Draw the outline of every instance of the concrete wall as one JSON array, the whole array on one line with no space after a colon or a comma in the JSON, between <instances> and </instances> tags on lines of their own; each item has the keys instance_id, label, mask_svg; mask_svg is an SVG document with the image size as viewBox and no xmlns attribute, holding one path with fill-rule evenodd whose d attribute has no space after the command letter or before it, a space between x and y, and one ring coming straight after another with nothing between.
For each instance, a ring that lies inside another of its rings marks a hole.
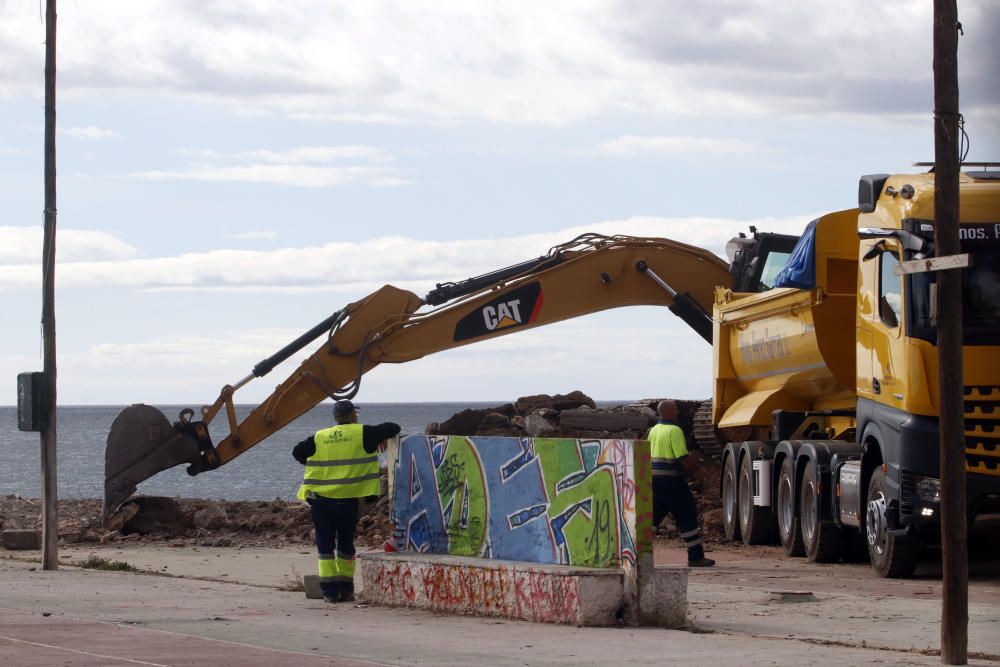
<instances>
[{"instance_id":1,"label":"concrete wall","mask_svg":"<svg viewBox=\"0 0 1000 667\"><path fill-rule=\"evenodd\" d=\"M593 626L613 625L623 604L622 570L618 569L575 568L459 557L408 553L364 553L359 555L358 570L362 585L358 592L364 600L373 604L410 607L441 612L481 615L541 622Z\"/></svg>"},{"instance_id":2,"label":"concrete wall","mask_svg":"<svg viewBox=\"0 0 1000 667\"><path fill-rule=\"evenodd\" d=\"M443 436L410 436L401 440L392 455L392 516L404 549L419 552L591 567L621 567L634 582L638 555L651 552L651 511L649 447L646 441Z\"/></svg>"}]
</instances>

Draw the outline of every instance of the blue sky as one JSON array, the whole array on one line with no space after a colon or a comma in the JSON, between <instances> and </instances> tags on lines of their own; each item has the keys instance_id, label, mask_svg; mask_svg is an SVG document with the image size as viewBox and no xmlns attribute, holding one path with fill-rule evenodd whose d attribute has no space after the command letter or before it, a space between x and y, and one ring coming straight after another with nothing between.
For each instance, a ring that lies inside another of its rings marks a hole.
<instances>
[{"instance_id":1,"label":"blue sky","mask_svg":"<svg viewBox=\"0 0 1000 667\"><path fill-rule=\"evenodd\" d=\"M933 159L930 3L672 2L604 1L532 3L418 2L62 2L59 14L59 254L57 307L61 401L68 404L206 403L258 361L334 310L388 282L423 294L437 282L467 277L544 253L549 246L586 230L673 238L721 252L726 239L749 226L797 233L814 214L854 206L859 174L906 171L912 161ZM578 319L370 373L360 400L504 400L530 393L581 389L599 398L706 397L712 392L709 347L662 309L634 308ZM39 335L44 31L36 3L0 1L0 297L5 307L0 374L10 379L0 403L15 402L14 374L41 367ZM962 1L961 92L973 160L1000 159L1000 6L988 0ZM293 360L239 394L243 402L259 402L294 365Z\"/></svg>"}]
</instances>

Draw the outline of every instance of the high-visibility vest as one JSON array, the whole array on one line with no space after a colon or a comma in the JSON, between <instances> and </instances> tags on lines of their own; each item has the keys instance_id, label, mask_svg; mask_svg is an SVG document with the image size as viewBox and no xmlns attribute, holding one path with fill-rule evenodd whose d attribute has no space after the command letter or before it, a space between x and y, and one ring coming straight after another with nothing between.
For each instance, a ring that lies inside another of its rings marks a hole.
<instances>
[{"instance_id":1,"label":"high-visibility vest","mask_svg":"<svg viewBox=\"0 0 1000 667\"><path fill-rule=\"evenodd\" d=\"M335 498L356 498L380 494L380 475L377 453L367 453L363 446L363 426L359 424L343 424L318 431L313 435L317 451L307 459L303 483L298 492L298 498L305 499L314 495Z\"/></svg>"},{"instance_id":2,"label":"high-visibility vest","mask_svg":"<svg viewBox=\"0 0 1000 667\"><path fill-rule=\"evenodd\" d=\"M673 424L656 424L649 432L648 439L651 445L652 473L654 477L661 476L684 476L684 471L683 467L678 459L688 454L686 443L682 429L678 426Z\"/></svg>"}]
</instances>

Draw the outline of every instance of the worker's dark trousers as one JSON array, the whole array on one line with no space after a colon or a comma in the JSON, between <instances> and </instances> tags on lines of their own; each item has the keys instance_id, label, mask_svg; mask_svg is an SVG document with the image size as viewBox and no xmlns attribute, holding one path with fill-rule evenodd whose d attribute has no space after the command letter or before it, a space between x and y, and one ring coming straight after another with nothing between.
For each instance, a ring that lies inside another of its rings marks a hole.
<instances>
[{"instance_id":1,"label":"worker's dark trousers","mask_svg":"<svg viewBox=\"0 0 1000 667\"><path fill-rule=\"evenodd\" d=\"M704 558L703 542L698 523L697 512L693 495L685 477L681 476L653 476L653 527L657 527L668 513L673 517L682 540L688 551L688 561L695 561Z\"/></svg>"},{"instance_id":2,"label":"worker's dark trousers","mask_svg":"<svg viewBox=\"0 0 1000 667\"><path fill-rule=\"evenodd\" d=\"M338 499L317 496L308 500L315 529L315 536L319 557L319 572L321 587L325 596L338 598L347 593L353 594L354 561L355 557L354 534L358 522L359 502L358 498Z\"/></svg>"}]
</instances>

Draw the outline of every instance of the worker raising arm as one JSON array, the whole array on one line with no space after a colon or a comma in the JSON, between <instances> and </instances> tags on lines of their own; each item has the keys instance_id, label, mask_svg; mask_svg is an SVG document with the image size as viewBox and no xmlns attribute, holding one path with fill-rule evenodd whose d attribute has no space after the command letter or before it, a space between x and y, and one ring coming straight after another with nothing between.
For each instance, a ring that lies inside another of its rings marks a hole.
<instances>
[{"instance_id":1,"label":"worker raising arm","mask_svg":"<svg viewBox=\"0 0 1000 667\"><path fill-rule=\"evenodd\" d=\"M318 572L325 601L333 603L354 600L355 552L354 535L359 516L359 499L380 495L380 475L377 450L384 441L397 435L401 430L398 424L387 422L374 426L358 424L357 407L349 400L336 401L333 410L336 426L320 430L294 447L293 456L306 467L298 497L310 504L318 553Z\"/></svg>"}]
</instances>

